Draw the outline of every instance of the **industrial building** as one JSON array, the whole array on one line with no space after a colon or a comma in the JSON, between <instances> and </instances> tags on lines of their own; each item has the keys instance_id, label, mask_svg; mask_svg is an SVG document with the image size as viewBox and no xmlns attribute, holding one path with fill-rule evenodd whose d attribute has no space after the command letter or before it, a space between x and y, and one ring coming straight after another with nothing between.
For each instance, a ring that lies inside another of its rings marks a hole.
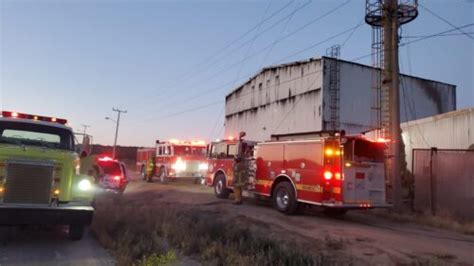
<instances>
[{"instance_id":1,"label":"industrial building","mask_svg":"<svg viewBox=\"0 0 474 266\"><path fill-rule=\"evenodd\" d=\"M272 135L280 135L338 129L343 129L349 134L356 134L374 129L374 111L378 107L374 105L373 94L373 81L374 75L380 75L380 70L369 66L328 57L321 57L263 68L260 72L251 77L248 81L236 88L226 96L225 115L225 136L235 136L243 130L247 133L247 139L258 141L270 140ZM452 111L456 109L456 89L454 85L401 74L400 99L401 121L404 122L427 117Z\"/></svg>"},{"instance_id":2,"label":"industrial building","mask_svg":"<svg viewBox=\"0 0 474 266\"><path fill-rule=\"evenodd\" d=\"M407 122L401 124L402 136L405 146L405 152L409 170L411 170L412 156L413 149L428 149L432 148L443 149L466 150L474 150L474 108L469 108L450 112L425 118Z\"/></svg>"}]
</instances>

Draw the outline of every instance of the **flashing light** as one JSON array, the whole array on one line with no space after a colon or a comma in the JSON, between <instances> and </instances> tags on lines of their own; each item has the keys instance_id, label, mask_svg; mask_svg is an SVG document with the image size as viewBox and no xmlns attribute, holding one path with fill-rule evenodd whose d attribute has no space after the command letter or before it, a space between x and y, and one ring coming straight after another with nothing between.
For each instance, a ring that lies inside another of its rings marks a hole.
<instances>
[{"instance_id":1,"label":"flashing light","mask_svg":"<svg viewBox=\"0 0 474 266\"><path fill-rule=\"evenodd\" d=\"M228 140L232 141L232 140L236 139L232 136L231 136L227 138L229 139Z\"/></svg>"},{"instance_id":2,"label":"flashing light","mask_svg":"<svg viewBox=\"0 0 474 266\"><path fill-rule=\"evenodd\" d=\"M60 190L59 189L55 189L53 193L56 197L57 196L60 194Z\"/></svg>"},{"instance_id":3,"label":"flashing light","mask_svg":"<svg viewBox=\"0 0 474 266\"><path fill-rule=\"evenodd\" d=\"M386 143L390 142L390 140L385 138L379 138L378 137L377 142L382 143Z\"/></svg>"},{"instance_id":4,"label":"flashing light","mask_svg":"<svg viewBox=\"0 0 474 266\"><path fill-rule=\"evenodd\" d=\"M92 185L91 183L88 179L85 179L81 180L78 184L78 186L79 190L84 191L88 191L92 189Z\"/></svg>"},{"instance_id":5,"label":"flashing light","mask_svg":"<svg viewBox=\"0 0 474 266\"><path fill-rule=\"evenodd\" d=\"M120 176L114 176L114 180L118 181L121 180L122 177Z\"/></svg>"},{"instance_id":6,"label":"flashing light","mask_svg":"<svg viewBox=\"0 0 474 266\"><path fill-rule=\"evenodd\" d=\"M205 146L206 144L207 143L203 140L200 140L186 141L175 139L171 139L168 141L170 144L179 145L183 145L200 146Z\"/></svg>"},{"instance_id":7,"label":"flashing light","mask_svg":"<svg viewBox=\"0 0 474 266\"><path fill-rule=\"evenodd\" d=\"M28 114L15 112L7 111L2 111L1 115L4 117L15 118L27 119L31 120L40 121L52 122L61 124L65 125L67 124L67 120L66 119L62 119L50 117L41 116Z\"/></svg>"},{"instance_id":8,"label":"flashing light","mask_svg":"<svg viewBox=\"0 0 474 266\"><path fill-rule=\"evenodd\" d=\"M113 159L111 157L105 156L98 159L100 161L113 161Z\"/></svg>"},{"instance_id":9,"label":"flashing light","mask_svg":"<svg viewBox=\"0 0 474 266\"><path fill-rule=\"evenodd\" d=\"M334 155L334 150L330 148L327 148L325 151L325 155L327 156L331 156Z\"/></svg>"},{"instance_id":10,"label":"flashing light","mask_svg":"<svg viewBox=\"0 0 474 266\"><path fill-rule=\"evenodd\" d=\"M341 151L340 150L336 150L335 154L336 156L340 156L341 155Z\"/></svg>"},{"instance_id":11,"label":"flashing light","mask_svg":"<svg viewBox=\"0 0 474 266\"><path fill-rule=\"evenodd\" d=\"M328 171L325 171L323 175L326 181L327 180L331 180L333 175L332 172Z\"/></svg>"},{"instance_id":12,"label":"flashing light","mask_svg":"<svg viewBox=\"0 0 474 266\"><path fill-rule=\"evenodd\" d=\"M176 171L185 171L187 166L185 161L183 161L181 157L178 157L176 161L172 166L172 169Z\"/></svg>"},{"instance_id":13,"label":"flashing light","mask_svg":"<svg viewBox=\"0 0 474 266\"><path fill-rule=\"evenodd\" d=\"M199 170L206 171L209 169L209 164L205 163L200 163L199 166Z\"/></svg>"},{"instance_id":14,"label":"flashing light","mask_svg":"<svg viewBox=\"0 0 474 266\"><path fill-rule=\"evenodd\" d=\"M348 162L346 163L345 164L346 167L351 167L352 165L352 164Z\"/></svg>"},{"instance_id":15,"label":"flashing light","mask_svg":"<svg viewBox=\"0 0 474 266\"><path fill-rule=\"evenodd\" d=\"M4 188L2 187L0 187L0 193L3 193L4 192Z\"/></svg>"},{"instance_id":16,"label":"flashing light","mask_svg":"<svg viewBox=\"0 0 474 266\"><path fill-rule=\"evenodd\" d=\"M337 180L341 180L341 173L336 173L335 176L336 181Z\"/></svg>"}]
</instances>

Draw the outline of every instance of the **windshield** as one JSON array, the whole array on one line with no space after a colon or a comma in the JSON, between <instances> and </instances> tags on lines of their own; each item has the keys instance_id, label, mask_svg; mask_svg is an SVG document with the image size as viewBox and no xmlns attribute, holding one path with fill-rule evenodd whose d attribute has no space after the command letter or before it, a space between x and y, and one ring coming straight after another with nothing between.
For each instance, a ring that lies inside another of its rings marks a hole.
<instances>
[{"instance_id":1,"label":"windshield","mask_svg":"<svg viewBox=\"0 0 474 266\"><path fill-rule=\"evenodd\" d=\"M49 126L45 125L15 122L0 121L0 142L21 145L41 146L44 147L69 150L74 150L74 146L73 135L71 131L67 129Z\"/></svg>"},{"instance_id":2,"label":"windshield","mask_svg":"<svg viewBox=\"0 0 474 266\"><path fill-rule=\"evenodd\" d=\"M207 151L206 147L196 146L174 146L174 154L180 156L188 155L199 156L205 156Z\"/></svg>"}]
</instances>

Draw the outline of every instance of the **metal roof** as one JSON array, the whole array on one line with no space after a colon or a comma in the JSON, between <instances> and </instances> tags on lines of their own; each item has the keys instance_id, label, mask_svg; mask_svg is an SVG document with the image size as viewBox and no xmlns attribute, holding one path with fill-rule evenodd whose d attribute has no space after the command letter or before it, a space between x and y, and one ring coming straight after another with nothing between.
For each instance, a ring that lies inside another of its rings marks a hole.
<instances>
[{"instance_id":1,"label":"metal roof","mask_svg":"<svg viewBox=\"0 0 474 266\"><path fill-rule=\"evenodd\" d=\"M327 56L323 56L318 58L311 58L304 60L300 60L281 64L273 65L268 66L263 68L248 79L240 85L235 88L231 91L225 96L226 99L235 92L255 78L268 70L272 70L290 66L295 66L323 60L323 59L336 60L335 58L325 57ZM455 87L456 85L451 84L434 80L423 78L405 74L400 73L401 76L414 78L417 79L444 84ZM340 59L336 59L341 62L359 66L367 68L375 69L374 67L367 65L350 61Z\"/></svg>"}]
</instances>

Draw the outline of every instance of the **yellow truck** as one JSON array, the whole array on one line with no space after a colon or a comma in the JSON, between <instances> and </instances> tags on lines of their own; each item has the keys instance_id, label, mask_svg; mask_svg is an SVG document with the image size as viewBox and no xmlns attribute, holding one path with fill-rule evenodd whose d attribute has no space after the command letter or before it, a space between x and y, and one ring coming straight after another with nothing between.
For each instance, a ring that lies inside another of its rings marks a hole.
<instances>
[{"instance_id":1,"label":"yellow truck","mask_svg":"<svg viewBox=\"0 0 474 266\"><path fill-rule=\"evenodd\" d=\"M82 238L85 227L91 223L95 209L91 205L94 195L94 181L92 177L79 174L80 163L79 157L75 149L75 139L72 129L66 125L68 120L62 119L7 111L3 111L0 120L0 225L17 225L42 224L65 225L69 226L69 237L73 240L78 240Z\"/></svg>"}]
</instances>

